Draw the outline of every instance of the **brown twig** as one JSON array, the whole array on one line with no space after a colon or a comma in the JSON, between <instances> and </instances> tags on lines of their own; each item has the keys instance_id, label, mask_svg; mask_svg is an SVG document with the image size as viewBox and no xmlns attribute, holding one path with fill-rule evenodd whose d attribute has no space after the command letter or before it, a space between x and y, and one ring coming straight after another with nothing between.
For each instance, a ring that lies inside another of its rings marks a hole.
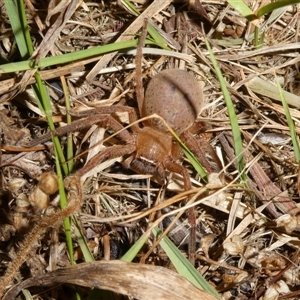
<instances>
[{"instance_id":1,"label":"brown twig","mask_svg":"<svg viewBox=\"0 0 300 300\"><path fill-rule=\"evenodd\" d=\"M137 49L136 58L136 94L139 110L140 115L142 115L142 111L144 100L144 90L142 78L142 72L143 48L144 46L147 33L147 25L148 23L146 18L144 22L142 30Z\"/></svg>"}]
</instances>

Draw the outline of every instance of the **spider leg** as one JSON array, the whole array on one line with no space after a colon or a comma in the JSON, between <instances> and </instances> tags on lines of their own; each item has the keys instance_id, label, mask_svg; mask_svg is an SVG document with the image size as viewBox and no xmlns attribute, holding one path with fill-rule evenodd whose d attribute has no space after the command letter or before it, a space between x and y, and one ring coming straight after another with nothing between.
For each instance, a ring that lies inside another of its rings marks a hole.
<instances>
[{"instance_id":1,"label":"spider leg","mask_svg":"<svg viewBox=\"0 0 300 300\"><path fill-rule=\"evenodd\" d=\"M111 114L120 112L121 113L127 112L129 117L129 123L131 124L138 120L136 112L134 108L128 106L116 105L112 105L114 106L109 106L97 107L93 109L85 110L86 111L76 112L70 111L69 113L74 116L79 117L87 117L95 115L111 115ZM138 124L134 125L131 126L134 128L138 128Z\"/></svg>"},{"instance_id":2,"label":"spider leg","mask_svg":"<svg viewBox=\"0 0 300 300\"><path fill-rule=\"evenodd\" d=\"M105 160L123 156L128 155L132 153L136 150L136 146L133 144L129 144L127 145L115 145L107 148L103 150L99 153L92 157L90 161L84 166L82 168L75 172L75 176L81 177L94 168L99 164Z\"/></svg>"},{"instance_id":3,"label":"spider leg","mask_svg":"<svg viewBox=\"0 0 300 300\"><path fill-rule=\"evenodd\" d=\"M83 119L73 121L72 124L57 128L57 129L50 133L45 135L38 139L33 142L36 143L43 143L48 140L49 140L51 136L61 136L66 134L70 132L77 131L84 128L89 127L94 124L99 124L103 127L107 128L107 127L111 128L114 132L118 132L118 136L125 142L125 145L115 145L107 148L102 151L94 156L87 164L75 173L75 176L81 177L95 167L100 163L107 159L123 156L128 154L132 154L136 149L135 141L134 137L128 130L124 129L123 125L110 115L109 113L121 111L124 111L118 108L116 109L113 107L103 107L100 109L82 113L87 115L87 117ZM130 118L133 122L136 117L135 112L133 109L127 107L126 111L128 111ZM96 110L99 113L95 113ZM31 147L32 142L29 146Z\"/></svg>"},{"instance_id":4,"label":"spider leg","mask_svg":"<svg viewBox=\"0 0 300 300\"><path fill-rule=\"evenodd\" d=\"M132 137L128 130L124 130L124 126L120 123L109 114L95 114L87 117L83 120L82 119L73 121L71 124L58 128L53 131L42 136L36 139L27 145L27 147L32 147L38 144L44 143L50 140L51 136L62 136L68 133L77 131L85 128L90 127L94 124L102 124L103 127L111 127L115 132L119 131L118 136L126 142L132 142Z\"/></svg>"},{"instance_id":5,"label":"spider leg","mask_svg":"<svg viewBox=\"0 0 300 300\"><path fill-rule=\"evenodd\" d=\"M196 220L194 208L193 207L188 209L188 219L191 227L190 228L189 244L188 246L189 252L188 254L190 262L194 265L195 260L196 238ZM191 189L191 186L190 177L187 170L183 166L172 161L167 160L164 164L165 168L167 168L169 171L174 172L179 174L183 177L184 187L186 191Z\"/></svg>"},{"instance_id":6,"label":"spider leg","mask_svg":"<svg viewBox=\"0 0 300 300\"><path fill-rule=\"evenodd\" d=\"M219 163L219 159L210 145L207 144L207 145L203 145L203 143L199 141L188 131L181 133L180 137L186 145L196 156L200 162L207 171L209 173L217 172L223 168L221 167L220 169ZM209 152L212 156L214 160L217 164L216 168L212 167L206 157L205 152ZM207 146L210 146L210 150L209 147Z\"/></svg>"},{"instance_id":7,"label":"spider leg","mask_svg":"<svg viewBox=\"0 0 300 300\"><path fill-rule=\"evenodd\" d=\"M128 130L124 129L123 125L120 123L110 115L101 115L103 114L97 115L88 117L87 119L93 118L97 116L101 118L101 123L106 127L110 127L114 132L118 132L118 136L127 144L123 145L114 145L103 150L99 153L92 157L90 161L84 166L76 172L76 175L80 177L82 176L94 168L99 164L105 160L132 154L136 149L135 138ZM105 110L105 112L111 112L110 108L109 110ZM135 112L131 109L127 111ZM134 116L134 114L130 116Z\"/></svg>"}]
</instances>

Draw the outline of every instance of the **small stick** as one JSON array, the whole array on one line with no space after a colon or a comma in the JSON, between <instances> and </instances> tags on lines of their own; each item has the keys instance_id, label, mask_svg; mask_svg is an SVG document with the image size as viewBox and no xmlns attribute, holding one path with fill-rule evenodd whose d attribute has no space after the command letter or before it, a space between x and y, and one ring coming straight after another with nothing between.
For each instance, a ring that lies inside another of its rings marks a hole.
<instances>
[{"instance_id":1,"label":"small stick","mask_svg":"<svg viewBox=\"0 0 300 300\"><path fill-rule=\"evenodd\" d=\"M143 49L145 42L147 31L148 20L145 17L141 34L137 48L136 59L136 94L137 100L140 116L142 116L142 110L144 102L144 91L142 77L142 67L143 53Z\"/></svg>"}]
</instances>

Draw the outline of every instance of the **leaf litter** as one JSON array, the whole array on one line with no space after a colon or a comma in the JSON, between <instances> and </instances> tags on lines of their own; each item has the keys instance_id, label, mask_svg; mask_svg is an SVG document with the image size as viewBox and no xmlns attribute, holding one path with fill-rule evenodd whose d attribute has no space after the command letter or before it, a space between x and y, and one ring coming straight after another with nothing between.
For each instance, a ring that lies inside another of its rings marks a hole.
<instances>
[{"instance_id":1,"label":"leaf litter","mask_svg":"<svg viewBox=\"0 0 300 300\"><path fill-rule=\"evenodd\" d=\"M197 245L195 267L225 299L277 299L283 297L297 300L299 285L299 196L298 167L295 161L286 118L276 90L270 86L279 78L285 91L294 97L287 99L296 128L299 134L299 113L296 108L299 97L298 50L298 5L289 6L276 20L264 27L264 46L256 50L251 39L253 29L250 23L224 2L201 1L202 12L184 3L165 2L165 6L152 6L142 1L132 1L140 12L146 11L148 17L155 26L160 28L168 39L185 61L186 67L204 85L205 105L199 118L205 125L199 139L206 138L218 154L224 169L206 183L200 180L188 161L184 162L190 173L193 189L205 186L219 191L218 196L202 195L196 207L197 227ZM26 247L31 254L23 257L24 265L6 284L5 289L17 282L29 282L33 276L57 285L53 271L63 268L65 276L60 282L78 283L78 278L73 281L68 273L69 262L62 228L59 224L63 217L77 212L82 232L95 260L119 259L161 213L157 212L126 223L125 216L137 215L182 192L181 176L168 174L168 183L162 186L145 174L137 174L122 165L123 157L103 162L82 184L83 196L80 211L77 203L65 213L59 213L57 194L46 196L47 207L35 206L36 191L40 184L37 178L46 172L51 174L55 169L51 142L37 149L29 157L25 149L27 140L36 140L48 130L43 114L32 100L28 84L32 82L32 71L26 71L18 85L19 76L1 75L1 132L2 136L1 173L1 272L4 276L6 270L17 257L19 249ZM27 17L36 48L42 48L37 57L42 58L50 52L56 55L133 38L143 25L143 16L135 17L125 9L123 1L95 2L79 1L71 7L68 1L62 2L58 10L55 1L39 3L27 1ZM41 71L53 98L52 104L59 126L64 126L65 109L61 94L60 76L65 76L73 107L82 110L103 105L128 105L136 108L135 57L125 51L92 58ZM205 46L205 36L209 40L231 93L243 138L248 186L241 185L237 176L230 123L220 89ZM73 139L77 155L81 155L76 162L77 169L88 159L84 151L112 133L92 128L75 131ZM144 54L143 73L145 85L158 70L180 67L180 58L173 58L165 52ZM2 1L0 1L1 15L1 64L19 59L13 44L14 40ZM134 261L173 269L169 259L158 245L147 259L143 258L154 241L150 238ZM126 273L114 277L116 292L147 300L146 295L132 293L138 286L121 289L133 281L123 282ZM56 286L45 292L42 287L29 290L32 295L39 294L42 300L50 296L57 298L60 288ZM84 258L78 245L77 237L73 234L78 271ZM98 150L120 142L116 136L107 140ZM95 283L81 285L90 287L101 286L101 280L94 274ZM82 279L92 270L82 264ZM186 220L181 219L183 231L183 235L188 235ZM174 202L167 207L168 211L180 207ZM120 119L123 124L128 124L126 113ZM184 254L188 249L177 241L179 247ZM47 23L56 24L51 33ZM82 296L90 291L82 289ZM32 228L38 232L31 236ZM52 202L48 208L48 196ZM98 268L96 261L91 267ZM58 14L65 9L66 14ZM62 136L62 146L66 142Z\"/></svg>"}]
</instances>

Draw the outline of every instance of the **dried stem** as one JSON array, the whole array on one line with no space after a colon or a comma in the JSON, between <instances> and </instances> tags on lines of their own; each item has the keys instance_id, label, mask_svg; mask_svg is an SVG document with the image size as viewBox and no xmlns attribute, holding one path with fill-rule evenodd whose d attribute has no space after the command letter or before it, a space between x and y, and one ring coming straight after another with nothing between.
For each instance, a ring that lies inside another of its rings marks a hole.
<instances>
[{"instance_id":1,"label":"dried stem","mask_svg":"<svg viewBox=\"0 0 300 300\"><path fill-rule=\"evenodd\" d=\"M144 91L142 79L142 72L143 48L144 46L147 33L147 26L148 22L145 18L144 22L141 35L139 41L137 49L136 58L136 93L139 110L140 116L142 116L142 111L144 100Z\"/></svg>"}]
</instances>

